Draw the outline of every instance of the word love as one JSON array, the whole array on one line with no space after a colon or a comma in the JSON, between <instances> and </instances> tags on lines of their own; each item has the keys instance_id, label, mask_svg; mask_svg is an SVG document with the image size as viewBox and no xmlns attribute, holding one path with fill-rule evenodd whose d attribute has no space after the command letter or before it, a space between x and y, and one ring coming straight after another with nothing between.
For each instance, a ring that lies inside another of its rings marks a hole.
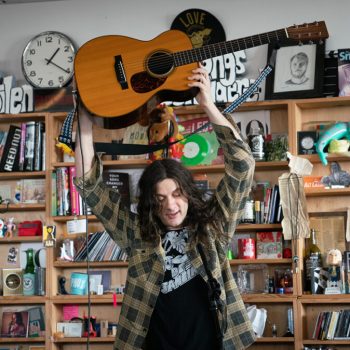
<instances>
[{"instance_id":1,"label":"word love","mask_svg":"<svg viewBox=\"0 0 350 350\"><path fill-rule=\"evenodd\" d=\"M29 85L23 85L20 87L14 87L15 80L13 76L8 76L3 79L3 83L0 86L0 113L15 114L34 111L34 105L33 88Z\"/></svg>"}]
</instances>

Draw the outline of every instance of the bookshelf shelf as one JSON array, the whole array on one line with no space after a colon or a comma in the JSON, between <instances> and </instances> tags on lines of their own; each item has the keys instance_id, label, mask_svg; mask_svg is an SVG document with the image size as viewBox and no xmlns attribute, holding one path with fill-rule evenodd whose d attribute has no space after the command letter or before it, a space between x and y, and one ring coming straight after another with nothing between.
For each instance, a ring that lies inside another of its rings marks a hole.
<instances>
[{"instance_id":1,"label":"bookshelf shelf","mask_svg":"<svg viewBox=\"0 0 350 350\"><path fill-rule=\"evenodd\" d=\"M291 342L291 343L295 341L294 337L260 337L262 338L257 338L256 342L261 343L287 343Z\"/></svg>"},{"instance_id":2,"label":"bookshelf shelf","mask_svg":"<svg viewBox=\"0 0 350 350\"><path fill-rule=\"evenodd\" d=\"M247 303L257 303L255 302L264 303L291 303L297 299L297 296L296 296L292 294L276 294L261 293L257 294L243 294L242 297L244 302Z\"/></svg>"},{"instance_id":3,"label":"bookshelf shelf","mask_svg":"<svg viewBox=\"0 0 350 350\"><path fill-rule=\"evenodd\" d=\"M87 338L78 338L66 337L61 339L56 339L52 342L56 343L60 343L62 344L69 343L80 343L84 344L87 343ZM115 339L114 335L110 337L90 337L89 340L90 343L114 343Z\"/></svg>"},{"instance_id":4,"label":"bookshelf shelf","mask_svg":"<svg viewBox=\"0 0 350 350\"><path fill-rule=\"evenodd\" d=\"M25 296L19 295L17 296L1 296L0 299L0 305L15 304L44 304L48 298L44 296Z\"/></svg>"},{"instance_id":5,"label":"bookshelf shelf","mask_svg":"<svg viewBox=\"0 0 350 350\"><path fill-rule=\"evenodd\" d=\"M282 228L281 224L239 224L236 230L236 232L243 232L262 231L273 231L282 230Z\"/></svg>"},{"instance_id":6,"label":"bookshelf shelf","mask_svg":"<svg viewBox=\"0 0 350 350\"><path fill-rule=\"evenodd\" d=\"M31 338L25 337L7 338L2 337L1 339L0 337L0 342L1 344L8 343L15 344L22 343L26 344L27 343L40 343L45 342L45 338L43 337L35 337Z\"/></svg>"},{"instance_id":7,"label":"bookshelf shelf","mask_svg":"<svg viewBox=\"0 0 350 350\"><path fill-rule=\"evenodd\" d=\"M44 171L38 171L34 172L0 172L0 180L11 180L16 179L35 178L45 178L45 174L46 175Z\"/></svg>"},{"instance_id":8,"label":"bookshelf shelf","mask_svg":"<svg viewBox=\"0 0 350 350\"><path fill-rule=\"evenodd\" d=\"M24 243L37 242L41 242L42 240L42 236L25 236L21 237L17 236L16 237L8 238L0 238L0 244L17 243Z\"/></svg>"},{"instance_id":9,"label":"bookshelf shelf","mask_svg":"<svg viewBox=\"0 0 350 350\"><path fill-rule=\"evenodd\" d=\"M320 188L309 188L305 189L305 193L307 197L325 197L344 196L349 196L350 194L350 189L349 187L347 188L332 189Z\"/></svg>"},{"instance_id":10,"label":"bookshelf shelf","mask_svg":"<svg viewBox=\"0 0 350 350\"><path fill-rule=\"evenodd\" d=\"M230 260L230 265L233 266L239 265L258 264L290 264L288 265L292 264L292 259L234 259Z\"/></svg>"},{"instance_id":11,"label":"bookshelf shelf","mask_svg":"<svg viewBox=\"0 0 350 350\"><path fill-rule=\"evenodd\" d=\"M0 204L0 211L4 212L9 211L9 212L18 211L45 211L46 206L45 204L37 203L21 203L17 204L9 204L8 206L4 204Z\"/></svg>"},{"instance_id":12,"label":"bookshelf shelf","mask_svg":"<svg viewBox=\"0 0 350 350\"><path fill-rule=\"evenodd\" d=\"M87 304L89 301L88 302L88 297L86 295L82 296L78 295L61 295L57 296L53 296L51 299L53 303L53 304L57 305L64 304ZM90 302L94 304L108 304L113 305L113 294L106 294L102 295L91 295L90 297ZM122 303L123 299L123 295L117 294L117 304Z\"/></svg>"},{"instance_id":13,"label":"bookshelf shelf","mask_svg":"<svg viewBox=\"0 0 350 350\"><path fill-rule=\"evenodd\" d=\"M90 267L94 268L95 267L116 267L120 268L128 266L128 262L120 261L102 261L96 262L93 261L89 262ZM87 262L73 262L59 261L55 261L53 265L54 267L61 268L86 268L87 264Z\"/></svg>"}]
</instances>

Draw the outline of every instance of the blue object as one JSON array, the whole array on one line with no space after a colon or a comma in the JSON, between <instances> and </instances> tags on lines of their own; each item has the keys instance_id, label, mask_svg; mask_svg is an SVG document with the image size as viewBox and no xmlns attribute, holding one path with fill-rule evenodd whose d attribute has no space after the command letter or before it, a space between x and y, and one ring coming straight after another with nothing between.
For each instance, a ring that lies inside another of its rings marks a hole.
<instances>
[{"instance_id":1,"label":"blue object","mask_svg":"<svg viewBox=\"0 0 350 350\"><path fill-rule=\"evenodd\" d=\"M86 295L87 293L87 289L88 275L83 273L72 273L71 276L70 291L72 295Z\"/></svg>"},{"instance_id":2,"label":"blue object","mask_svg":"<svg viewBox=\"0 0 350 350\"><path fill-rule=\"evenodd\" d=\"M337 123L326 130L319 139L316 144L316 150L320 158L323 165L327 165L328 163L327 158L326 160L327 155L328 154L324 153L324 149L333 139L337 140L341 139L345 137L346 139L350 140L350 122L344 123L346 122L339 122L341 123Z\"/></svg>"}]
</instances>

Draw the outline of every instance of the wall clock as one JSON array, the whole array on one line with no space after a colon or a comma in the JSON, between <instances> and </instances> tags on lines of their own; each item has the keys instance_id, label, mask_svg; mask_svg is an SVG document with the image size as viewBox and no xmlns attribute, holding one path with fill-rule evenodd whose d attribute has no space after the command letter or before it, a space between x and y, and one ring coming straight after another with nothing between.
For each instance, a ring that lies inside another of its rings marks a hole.
<instances>
[{"instance_id":1,"label":"wall clock","mask_svg":"<svg viewBox=\"0 0 350 350\"><path fill-rule=\"evenodd\" d=\"M48 31L39 34L31 39L27 44L22 55L22 71L27 81L35 88L59 88L67 85L72 79L74 72L73 68L76 49L71 39L65 34L55 31Z\"/></svg>"}]
</instances>

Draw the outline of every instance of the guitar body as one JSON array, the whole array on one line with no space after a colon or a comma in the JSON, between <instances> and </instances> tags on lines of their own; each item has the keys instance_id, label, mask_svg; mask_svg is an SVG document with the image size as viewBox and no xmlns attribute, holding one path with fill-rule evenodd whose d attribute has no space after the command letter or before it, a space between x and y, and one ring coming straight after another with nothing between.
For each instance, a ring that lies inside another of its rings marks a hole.
<instances>
[{"instance_id":1,"label":"guitar body","mask_svg":"<svg viewBox=\"0 0 350 350\"><path fill-rule=\"evenodd\" d=\"M93 114L104 117L115 117L127 114L137 109L156 95L161 101L168 99L175 101L184 101L192 97L196 89L189 89L187 77L191 75L191 71L197 67L197 62L175 67L170 57L172 53L185 50L192 50L192 43L185 33L175 30L170 30L149 41L142 41L124 36L111 35L98 37L87 42L77 52L74 65L76 82L80 97L86 108Z\"/></svg>"}]
</instances>

